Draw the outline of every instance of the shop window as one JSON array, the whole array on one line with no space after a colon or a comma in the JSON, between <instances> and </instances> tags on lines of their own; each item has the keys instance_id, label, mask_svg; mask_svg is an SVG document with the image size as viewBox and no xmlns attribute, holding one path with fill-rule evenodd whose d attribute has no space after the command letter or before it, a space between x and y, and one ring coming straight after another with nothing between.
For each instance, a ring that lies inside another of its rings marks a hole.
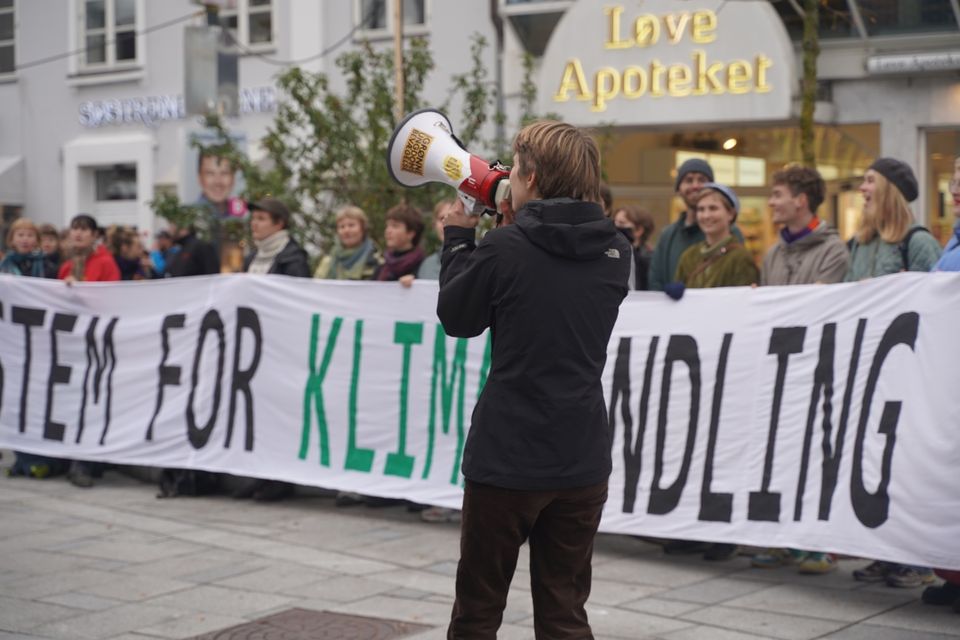
<instances>
[{"instance_id":1,"label":"shop window","mask_svg":"<svg viewBox=\"0 0 960 640\"><path fill-rule=\"evenodd\" d=\"M934 235L945 245L953 233L953 227L957 220L954 211L953 197L950 188L950 183L955 177L955 164L960 157L960 128L951 130L929 130L925 132L925 141L927 156L927 174L921 183L922 186L930 196L926 200L925 220L920 221L929 226Z\"/></svg>"},{"instance_id":2,"label":"shop window","mask_svg":"<svg viewBox=\"0 0 960 640\"><path fill-rule=\"evenodd\" d=\"M14 0L0 0L0 77L11 74L15 71L15 23Z\"/></svg>"},{"instance_id":3,"label":"shop window","mask_svg":"<svg viewBox=\"0 0 960 640\"><path fill-rule=\"evenodd\" d=\"M271 48L275 42L274 28L276 24L275 13L275 3L271 0L236 0L236 8L221 11L220 16L221 24L229 30L240 45L254 49Z\"/></svg>"},{"instance_id":4,"label":"shop window","mask_svg":"<svg viewBox=\"0 0 960 640\"><path fill-rule=\"evenodd\" d=\"M114 201L137 201L137 170L135 164L123 164L94 169L95 197L97 202Z\"/></svg>"},{"instance_id":5,"label":"shop window","mask_svg":"<svg viewBox=\"0 0 960 640\"><path fill-rule=\"evenodd\" d=\"M355 0L355 17L357 24L362 26L357 30L361 37L379 37L392 36L394 29L394 0ZM427 0L403 0L403 30L405 34L424 34L427 21Z\"/></svg>"},{"instance_id":6,"label":"shop window","mask_svg":"<svg viewBox=\"0 0 960 640\"><path fill-rule=\"evenodd\" d=\"M951 0L856 0L866 29L869 35L877 35L940 31L958 31L958 24Z\"/></svg>"},{"instance_id":7,"label":"shop window","mask_svg":"<svg viewBox=\"0 0 960 640\"><path fill-rule=\"evenodd\" d=\"M97 71L129 68L139 66L143 57L143 39L138 33L143 11L142 0L83 0L79 5L79 39L80 47L83 51L80 56L80 65L83 71Z\"/></svg>"}]
</instances>

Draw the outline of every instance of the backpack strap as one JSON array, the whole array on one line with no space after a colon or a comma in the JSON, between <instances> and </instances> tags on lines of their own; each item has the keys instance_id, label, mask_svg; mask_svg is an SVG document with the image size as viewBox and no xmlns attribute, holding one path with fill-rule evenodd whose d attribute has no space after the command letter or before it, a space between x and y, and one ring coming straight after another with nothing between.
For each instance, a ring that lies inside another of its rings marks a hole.
<instances>
[{"instance_id":1,"label":"backpack strap","mask_svg":"<svg viewBox=\"0 0 960 640\"><path fill-rule=\"evenodd\" d=\"M909 271L909 243L913 235L918 232L922 231L929 234L930 232L925 226L916 226L910 228L904 237L898 245L898 247L901 257L904 271Z\"/></svg>"}]
</instances>

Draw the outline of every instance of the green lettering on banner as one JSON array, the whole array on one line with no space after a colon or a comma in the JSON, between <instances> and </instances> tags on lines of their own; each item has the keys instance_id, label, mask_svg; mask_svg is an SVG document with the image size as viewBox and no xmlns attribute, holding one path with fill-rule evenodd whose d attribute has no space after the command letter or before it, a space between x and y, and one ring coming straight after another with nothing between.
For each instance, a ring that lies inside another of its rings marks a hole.
<instances>
[{"instance_id":1,"label":"green lettering on banner","mask_svg":"<svg viewBox=\"0 0 960 640\"><path fill-rule=\"evenodd\" d=\"M485 385L488 375L491 363L492 333L488 331L484 353L480 370L477 397L479 399Z\"/></svg>"},{"instance_id":2,"label":"green lettering on banner","mask_svg":"<svg viewBox=\"0 0 960 640\"><path fill-rule=\"evenodd\" d=\"M466 383L465 376L465 365L467 354L467 339L461 338L456 340L453 362L450 367L450 376L447 375L446 336L441 324L437 324L436 328L428 426L428 445L422 478L427 479L430 473L435 442L437 390L439 382L441 393L442 432L448 435L454 388L459 377L459 389L457 395L457 454L451 481L452 485L458 483L460 453L463 447L464 435L464 400Z\"/></svg>"},{"instance_id":3,"label":"green lettering on banner","mask_svg":"<svg viewBox=\"0 0 960 640\"><path fill-rule=\"evenodd\" d=\"M319 336L320 314L313 314L312 319L308 366L310 371L306 383L304 396L302 434L299 455L300 460L306 458L309 444L311 421L311 400L313 400L318 424L320 453L320 463L324 466L330 466L329 440L326 416L324 406L322 385L330 362L342 322L342 318L338 317L334 318L328 336L322 362L317 372L316 365L317 344Z\"/></svg>"},{"instance_id":4,"label":"green lettering on banner","mask_svg":"<svg viewBox=\"0 0 960 640\"><path fill-rule=\"evenodd\" d=\"M345 469L365 472L369 473L372 468L374 456L374 450L356 447L357 431L357 413L358 387L361 355L363 320L357 320L355 326L353 362L348 411L348 437L347 454L344 466Z\"/></svg>"},{"instance_id":5,"label":"green lettering on banner","mask_svg":"<svg viewBox=\"0 0 960 640\"><path fill-rule=\"evenodd\" d=\"M400 409L398 442L397 451L388 453L384 473L388 475L392 475L406 478L411 478L415 458L407 454L405 449L406 445L408 402L409 374L412 345L422 343L423 333L423 323L412 323L396 322L395 327L394 344L403 344L403 356L402 373L400 389Z\"/></svg>"}]
</instances>

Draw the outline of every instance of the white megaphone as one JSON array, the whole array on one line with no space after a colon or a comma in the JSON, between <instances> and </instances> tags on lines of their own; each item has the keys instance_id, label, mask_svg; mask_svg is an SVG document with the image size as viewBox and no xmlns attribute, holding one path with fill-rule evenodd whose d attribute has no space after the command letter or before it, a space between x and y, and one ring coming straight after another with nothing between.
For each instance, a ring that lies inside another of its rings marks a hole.
<instances>
[{"instance_id":1,"label":"white megaphone","mask_svg":"<svg viewBox=\"0 0 960 640\"><path fill-rule=\"evenodd\" d=\"M446 115L434 109L424 109L410 114L399 124L393 133L387 147L387 164L391 177L400 184L409 187L418 187L430 182L440 182L456 188L468 214L492 213L497 211L499 202L510 197L509 170L498 162L490 163L468 152L453 133L452 125Z\"/></svg>"}]
</instances>

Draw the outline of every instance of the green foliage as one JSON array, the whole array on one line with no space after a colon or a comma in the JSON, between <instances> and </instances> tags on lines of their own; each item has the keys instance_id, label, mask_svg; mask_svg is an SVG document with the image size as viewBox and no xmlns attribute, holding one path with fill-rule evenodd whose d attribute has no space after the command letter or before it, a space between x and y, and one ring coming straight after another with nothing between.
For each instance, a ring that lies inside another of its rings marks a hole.
<instances>
[{"instance_id":1,"label":"green foliage","mask_svg":"<svg viewBox=\"0 0 960 640\"><path fill-rule=\"evenodd\" d=\"M456 195L451 188L435 183L409 190L393 181L386 166L386 147L397 122L394 111L394 66L392 50L374 50L367 42L359 49L341 54L336 61L337 73L346 85L344 92L333 92L327 75L292 66L276 77L281 99L273 122L260 143L266 157L257 163L236 146L222 122L216 117L208 118L206 125L217 132L222 143L214 149L218 155L230 160L244 176L245 189L241 196L251 201L269 195L285 202L294 213L291 231L307 248L328 250L335 235L335 213L346 203L361 207L369 217L371 237L382 238L386 210L404 201L429 214L435 202ZM430 106L447 113L454 97L461 96L462 115L452 118L458 138L477 155L498 154L508 163L510 158L503 141L482 139L488 124L503 124L506 116L496 111L496 88L489 78L488 42L476 33L471 40L471 66L465 73L452 77L450 94L441 105L424 105L422 97L424 86L435 62L424 39L410 39L404 52L405 109L407 113ZM183 206L174 196L159 196L152 204L156 214L175 222L193 225L201 236L210 237L219 223L202 208ZM535 119L536 86L532 79L533 61L529 55L524 64L523 117ZM438 242L430 228L425 235L429 251Z\"/></svg>"}]
</instances>

